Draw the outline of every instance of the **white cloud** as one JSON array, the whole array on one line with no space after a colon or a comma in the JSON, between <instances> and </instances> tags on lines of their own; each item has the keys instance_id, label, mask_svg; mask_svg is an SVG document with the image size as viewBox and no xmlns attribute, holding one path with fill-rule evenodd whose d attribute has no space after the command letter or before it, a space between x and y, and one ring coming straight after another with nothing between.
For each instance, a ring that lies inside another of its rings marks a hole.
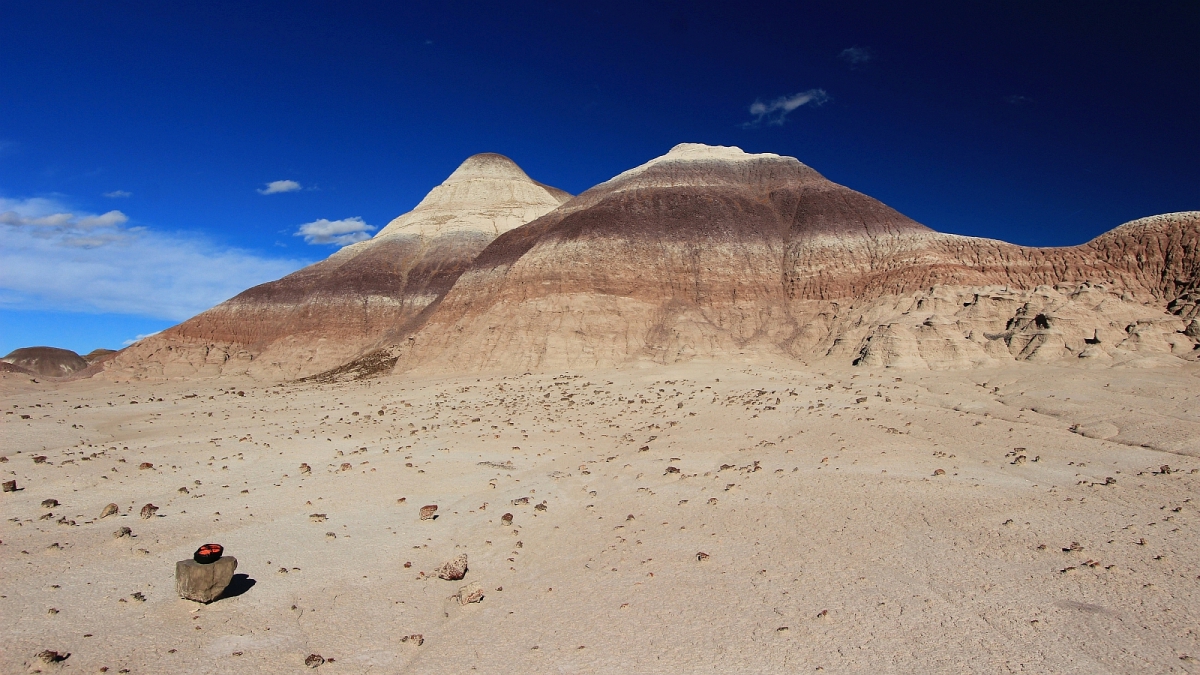
<instances>
[{"instance_id":1,"label":"white cloud","mask_svg":"<svg viewBox=\"0 0 1200 675\"><path fill-rule=\"evenodd\" d=\"M847 62L852 68L863 66L874 58L874 53L870 48L854 46L843 50L838 57Z\"/></svg>"},{"instance_id":2,"label":"white cloud","mask_svg":"<svg viewBox=\"0 0 1200 675\"><path fill-rule=\"evenodd\" d=\"M133 193L123 190L114 190L114 191L103 193L103 196L109 198L124 198L131 197Z\"/></svg>"},{"instance_id":3,"label":"white cloud","mask_svg":"<svg viewBox=\"0 0 1200 675\"><path fill-rule=\"evenodd\" d=\"M129 346L146 338L159 334L162 331L157 331L147 334L139 334L134 338L123 341L122 345L126 347Z\"/></svg>"},{"instance_id":4,"label":"white cloud","mask_svg":"<svg viewBox=\"0 0 1200 675\"><path fill-rule=\"evenodd\" d=\"M750 106L749 111L756 118L741 125L746 128L757 126L765 120L768 125L782 125L785 121L787 114L802 106L809 104L816 106L821 105L831 99L823 89L811 89L807 91L788 96L782 96L767 103L757 100Z\"/></svg>"},{"instance_id":5,"label":"white cloud","mask_svg":"<svg viewBox=\"0 0 1200 675\"><path fill-rule=\"evenodd\" d=\"M301 183L291 180L278 180L267 183L265 188L256 190L261 194L266 195L298 191L302 189Z\"/></svg>"},{"instance_id":6,"label":"white cloud","mask_svg":"<svg viewBox=\"0 0 1200 675\"><path fill-rule=\"evenodd\" d=\"M344 246L371 238L370 232L378 228L366 224L359 216L344 219L332 221L325 219L321 219L301 225L294 236L303 236L306 242L310 244L332 244Z\"/></svg>"},{"instance_id":7,"label":"white cloud","mask_svg":"<svg viewBox=\"0 0 1200 675\"><path fill-rule=\"evenodd\" d=\"M247 251L217 246L203 238L180 233L165 233L128 225L128 218L118 210L102 214L76 214L56 200L41 198L18 200L0 198L0 307L125 314L174 320L186 319L250 287L280 277L303 266L307 261L272 259Z\"/></svg>"}]
</instances>

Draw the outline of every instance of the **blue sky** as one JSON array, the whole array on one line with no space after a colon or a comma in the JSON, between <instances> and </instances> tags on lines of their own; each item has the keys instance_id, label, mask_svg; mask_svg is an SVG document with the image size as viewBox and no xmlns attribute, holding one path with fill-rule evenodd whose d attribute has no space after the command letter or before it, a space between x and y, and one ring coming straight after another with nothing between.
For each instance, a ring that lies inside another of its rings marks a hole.
<instances>
[{"instance_id":1,"label":"blue sky","mask_svg":"<svg viewBox=\"0 0 1200 675\"><path fill-rule=\"evenodd\" d=\"M836 181L873 196L935 229L1036 245L1076 245L1133 217L1200 208L1200 8L1195 1L1141 3L1025 2L882 3L533 2L337 3L294 1L285 3L9 2L0 11L0 353L46 343L81 351L114 346L180 321L247 288L315 261L409 209L471 153L490 151L509 155L536 179L576 193L687 141L792 155Z\"/></svg>"}]
</instances>

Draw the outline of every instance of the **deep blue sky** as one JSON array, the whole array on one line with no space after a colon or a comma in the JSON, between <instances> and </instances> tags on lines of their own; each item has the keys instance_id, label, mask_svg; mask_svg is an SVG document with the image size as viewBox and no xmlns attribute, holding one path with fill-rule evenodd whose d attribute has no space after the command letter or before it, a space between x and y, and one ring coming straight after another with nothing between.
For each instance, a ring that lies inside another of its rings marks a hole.
<instances>
[{"instance_id":1,"label":"deep blue sky","mask_svg":"<svg viewBox=\"0 0 1200 675\"><path fill-rule=\"evenodd\" d=\"M9 211L0 269L0 354L25 344L52 344L84 351L165 327L242 289L328 255L335 247L309 244L294 234L303 223L359 217L376 228L410 208L469 154L490 150L510 156L536 179L576 193L687 141L795 156L837 182L867 193L935 229L1036 245L1075 245L1132 218L1200 206L1200 2L994 2L910 3L608 2L272 3L6 2L0 11L0 212ZM751 124L750 105L817 89L829 99L798 107L779 124ZM265 196L257 191L276 179L297 181L302 190ZM115 210L121 214L101 223L87 218Z\"/></svg>"}]
</instances>

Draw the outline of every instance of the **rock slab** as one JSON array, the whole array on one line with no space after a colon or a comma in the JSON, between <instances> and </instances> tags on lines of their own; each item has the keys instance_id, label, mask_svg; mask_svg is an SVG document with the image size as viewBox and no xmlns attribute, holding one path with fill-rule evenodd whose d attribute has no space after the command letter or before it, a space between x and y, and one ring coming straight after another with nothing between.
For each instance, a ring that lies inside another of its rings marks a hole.
<instances>
[{"instance_id":1,"label":"rock slab","mask_svg":"<svg viewBox=\"0 0 1200 675\"><path fill-rule=\"evenodd\" d=\"M203 603L209 603L219 598L231 581L237 566L236 557L226 556L210 564L200 564L193 560L184 560L176 562L176 590L181 598Z\"/></svg>"},{"instance_id":2,"label":"rock slab","mask_svg":"<svg viewBox=\"0 0 1200 675\"><path fill-rule=\"evenodd\" d=\"M480 602L484 596L483 588L477 583L474 582L460 588L458 596L460 604L464 605Z\"/></svg>"},{"instance_id":3,"label":"rock slab","mask_svg":"<svg viewBox=\"0 0 1200 675\"><path fill-rule=\"evenodd\" d=\"M463 579L468 569L468 558L466 554L461 554L455 558L442 564L438 569L436 573L439 578L446 580L459 580Z\"/></svg>"}]
</instances>

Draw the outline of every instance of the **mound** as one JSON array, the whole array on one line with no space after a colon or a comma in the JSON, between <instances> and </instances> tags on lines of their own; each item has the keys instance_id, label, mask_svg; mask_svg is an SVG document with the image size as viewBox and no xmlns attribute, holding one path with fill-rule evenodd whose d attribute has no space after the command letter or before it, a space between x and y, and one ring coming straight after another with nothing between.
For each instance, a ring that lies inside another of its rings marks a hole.
<instances>
[{"instance_id":1,"label":"mound","mask_svg":"<svg viewBox=\"0 0 1200 675\"><path fill-rule=\"evenodd\" d=\"M26 371L45 377L66 377L88 366L88 362L71 350L40 346L17 349L5 356L1 361Z\"/></svg>"},{"instance_id":2,"label":"mound","mask_svg":"<svg viewBox=\"0 0 1200 675\"><path fill-rule=\"evenodd\" d=\"M179 325L136 343L113 360L106 371L117 376L162 377L243 373L268 379L296 378L316 373L347 361L391 331L403 330L449 290L473 258L500 234L547 213L570 197L564 192L533 181L512 161L498 154L473 155L411 211L395 219L372 239L345 247L327 259L276 281L257 286Z\"/></svg>"},{"instance_id":3,"label":"mound","mask_svg":"<svg viewBox=\"0 0 1200 675\"><path fill-rule=\"evenodd\" d=\"M588 190L559 209L497 238L479 255L423 325L390 351L400 371L416 368L437 371L599 367L644 360L665 363L699 357L737 357L768 353L805 360L830 358L866 365L943 368L981 366L1004 360L1083 359L1091 364L1127 360L1147 352L1166 357L1191 357L1198 341L1186 333L1186 313L1195 313L1200 243L1200 213L1172 214L1129 223L1079 247L1040 249L934 232L873 199L832 182L793 158L689 144Z\"/></svg>"}]
</instances>

